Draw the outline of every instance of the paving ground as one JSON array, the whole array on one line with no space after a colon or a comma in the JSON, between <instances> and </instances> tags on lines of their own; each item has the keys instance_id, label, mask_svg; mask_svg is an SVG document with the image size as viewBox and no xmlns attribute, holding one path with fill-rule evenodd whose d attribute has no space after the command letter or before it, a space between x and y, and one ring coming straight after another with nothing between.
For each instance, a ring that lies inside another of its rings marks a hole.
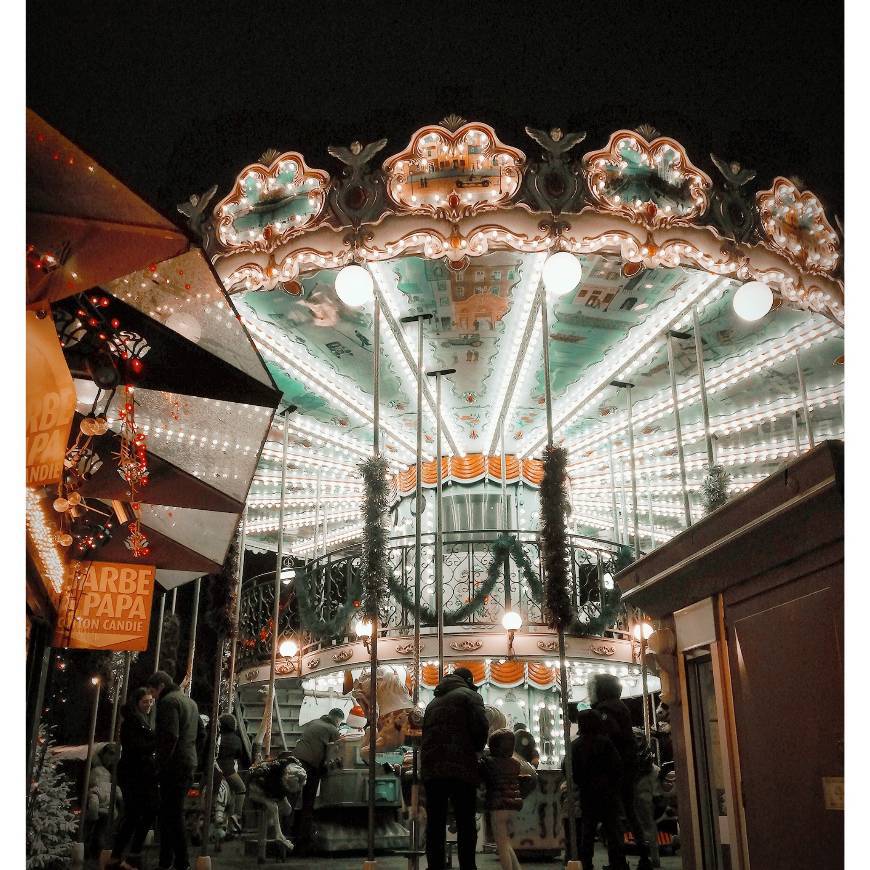
<instances>
[{"instance_id":1,"label":"paving ground","mask_svg":"<svg viewBox=\"0 0 870 870\"><path fill-rule=\"evenodd\" d=\"M319 870L362 870L364 855L345 855L340 857L319 856L315 857L291 857L284 862L268 858L265 868L315 868ZM220 853L212 856L211 862L213 870L251 870L257 866L255 857L245 856L240 842L230 842L224 845ZM404 857L383 855L377 857L377 870L407 870L407 861ZM554 860L547 862L520 862L524 870L558 870L562 865L561 861ZM479 854L477 858L477 870L498 870L499 864L495 854ZM663 870L682 870L682 863L679 857L663 857L661 861ZM600 846L596 851L596 870L600 870L606 863L606 853ZM156 854L152 853L147 864L148 870L156 868ZM638 859L629 855L629 865L634 870ZM420 870L426 867L425 859L420 861ZM95 861L89 864L89 870L97 866ZM453 867L458 867L455 857ZM195 852L191 852L192 863Z\"/></svg>"}]
</instances>

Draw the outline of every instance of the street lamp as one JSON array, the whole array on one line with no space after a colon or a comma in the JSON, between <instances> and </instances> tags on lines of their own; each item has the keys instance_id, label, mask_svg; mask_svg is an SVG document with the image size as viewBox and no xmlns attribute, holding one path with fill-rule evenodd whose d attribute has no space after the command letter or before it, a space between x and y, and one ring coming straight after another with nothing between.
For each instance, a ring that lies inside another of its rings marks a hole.
<instances>
[{"instance_id":1,"label":"street lamp","mask_svg":"<svg viewBox=\"0 0 870 870\"><path fill-rule=\"evenodd\" d=\"M655 630L649 622L644 620L636 622L632 629L632 634L635 640L644 642L648 640L654 632Z\"/></svg>"},{"instance_id":2,"label":"street lamp","mask_svg":"<svg viewBox=\"0 0 870 870\"><path fill-rule=\"evenodd\" d=\"M372 634L372 623L369 621L358 621L354 627L354 631L357 637L361 639L367 651L369 653Z\"/></svg>"},{"instance_id":3,"label":"street lamp","mask_svg":"<svg viewBox=\"0 0 870 870\"><path fill-rule=\"evenodd\" d=\"M373 279L369 270L360 265L352 264L342 268L336 277L335 284L336 293L341 301L349 307L360 307L371 298L373 290Z\"/></svg>"},{"instance_id":4,"label":"street lamp","mask_svg":"<svg viewBox=\"0 0 870 870\"><path fill-rule=\"evenodd\" d=\"M502 618L502 626L506 629L508 636L508 659L514 658L514 654L513 645L515 633L522 625L523 620L521 615L513 611L506 611Z\"/></svg>"},{"instance_id":5,"label":"street lamp","mask_svg":"<svg viewBox=\"0 0 870 870\"><path fill-rule=\"evenodd\" d=\"M299 647L295 640L291 639L284 639L279 646L279 652L282 657L289 658L295 656L299 650Z\"/></svg>"}]
</instances>

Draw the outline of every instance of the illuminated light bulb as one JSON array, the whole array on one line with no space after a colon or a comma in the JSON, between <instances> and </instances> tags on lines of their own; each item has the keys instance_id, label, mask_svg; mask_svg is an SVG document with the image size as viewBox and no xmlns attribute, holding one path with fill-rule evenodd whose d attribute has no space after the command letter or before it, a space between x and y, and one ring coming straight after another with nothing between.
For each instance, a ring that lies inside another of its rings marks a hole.
<instances>
[{"instance_id":1,"label":"illuminated light bulb","mask_svg":"<svg viewBox=\"0 0 870 870\"><path fill-rule=\"evenodd\" d=\"M358 265L353 264L343 267L336 277L335 284L335 289L338 296L344 304L350 307L360 307L371 298L374 284L372 276L368 269Z\"/></svg>"},{"instance_id":2,"label":"illuminated light bulb","mask_svg":"<svg viewBox=\"0 0 870 870\"><path fill-rule=\"evenodd\" d=\"M285 639L279 646L279 652L282 657L291 657L296 655L299 650L298 644L292 639Z\"/></svg>"},{"instance_id":3,"label":"illuminated light bulb","mask_svg":"<svg viewBox=\"0 0 870 870\"><path fill-rule=\"evenodd\" d=\"M372 624L368 621L360 621L355 623L354 628L354 632L357 637L370 637L372 634Z\"/></svg>"},{"instance_id":4,"label":"illuminated light bulb","mask_svg":"<svg viewBox=\"0 0 870 870\"><path fill-rule=\"evenodd\" d=\"M605 573L602 578L602 582L605 589L612 590L614 587L614 581L613 576L609 573Z\"/></svg>"},{"instance_id":5,"label":"illuminated light bulb","mask_svg":"<svg viewBox=\"0 0 870 870\"><path fill-rule=\"evenodd\" d=\"M582 274L582 267L580 262L572 253L562 251L551 255L546 261L543 267L542 274L543 283L548 292L557 296L562 296L573 290L579 284Z\"/></svg>"},{"instance_id":6,"label":"illuminated light bulb","mask_svg":"<svg viewBox=\"0 0 870 870\"><path fill-rule=\"evenodd\" d=\"M643 621L635 624L632 630L632 636L637 640L648 640L654 632L655 630L649 622Z\"/></svg>"},{"instance_id":7,"label":"illuminated light bulb","mask_svg":"<svg viewBox=\"0 0 870 870\"><path fill-rule=\"evenodd\" d=\"M764 317L771 309L773 302L773 296L772 292L766 283L759 281L751 281L744 284L738 289L733 298L733 307L738 316L747 321L756 321Z\"/></svg>"},{"instance_id":8,"label":"illuminated light bulb","mask_svg":"<svg viewBox=\"0 0 870 870\"><path fill-rule=\"evenodd\" d=\"M513 611L506 611L502 618L502 624L505 629L509 631L517 631L522 625L523 620L521 615Z\"/></svg>"}]
</instances>

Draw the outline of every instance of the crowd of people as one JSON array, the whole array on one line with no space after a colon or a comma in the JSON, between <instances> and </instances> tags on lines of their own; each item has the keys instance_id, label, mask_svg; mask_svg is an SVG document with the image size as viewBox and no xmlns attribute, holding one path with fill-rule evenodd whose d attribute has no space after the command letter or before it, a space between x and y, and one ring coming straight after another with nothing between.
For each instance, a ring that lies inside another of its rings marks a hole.
<instances>
[{"instance_id":1,"label":"crowd of people","mask_svg":"<svg viewBox=\"0 0 870 870\"><path fill-rule=\"evenodd\" d=\"M502 870L518 870L520 863L511 845L512 819L536 786L539 757L534 738L522 722L510 729L491 726L471 672L462 666L442 679L424 713L419 759L426 819L426 853L428 870L442 870L446 865L446 835L449 809L455 822L459 870L476 870L477 814L485 808ZM110 870L141 867L141 851L147 835L157 821L160 833L159 868L190 868L183 802L194 780L205 731L196 703L164 672L158 671L141 687L131 692L122 713L117 781L123 795L123 812L112 846ZM572 824L583 870L592 869L595 838L600 826L606 843L610 870L628 870L624 847L624 832L629 829L640 854L639 870L660 866L652 802L657 773L646 740L636 734L616 676L598 674L589 683L590 709L570 708L577 735L571 742L574 813L569 818L567 796L564 792L566 849ZM305 724L293 750L253 766L244 781L239 771L247 755L233 715L220 716L216 765L228 796L228 823L240 831L242 806L246 798L264 809L280 843L302 855L313 850L313 810L330 745L338 740L345 713L339 707ZM283 833L278 807L283 805L289 814L300 796L302 805L295 821L295 845ZM101 762L108 771L116 759Z\"/></svg>"}]
</instances>

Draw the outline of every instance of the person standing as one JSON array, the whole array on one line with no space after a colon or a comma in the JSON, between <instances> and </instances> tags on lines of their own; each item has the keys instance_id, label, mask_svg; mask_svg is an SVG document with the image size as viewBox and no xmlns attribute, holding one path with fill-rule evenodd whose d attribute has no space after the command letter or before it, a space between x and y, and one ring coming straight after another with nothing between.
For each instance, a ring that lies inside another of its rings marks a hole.
<instances>
[{"instance_id":1,"label":"person standing","mask_svg":"<svg viewBox=\"0 0 870 870\"><path fill-rule=\"evenodd\" d=\"M192 783L197 762L197 735L201 726L198 707L194 701L184 694L168 673L157 670L146 683L157 700L156 719L156 734L160 803L158 816L160 835L159 870L189 870L190 864L188 854L184 821L184 799Z\"/></svg>"},{"instance_id":2,"label":"person standing","mask_svg":"<svg viewBox=\"0 0 870 870\"><path fill-rule=\"evenodd\" d=\"M620 802L623 768L621 757L612 741L606 734L604 721L596 710L578 711L579 736L572 742L572 773L580 798L580 831L579 854L583 870L592 870L595 835L598 825L602 823L606 835L610 870L629 870L624 854L624 835L620 819L621 807Z\"/></svg>"},{"instance_id":3,"label":"person standing","mask_svg":"<svg viewBox=\"0 0 870 870\"><path fill-rule=\"evenodd\" d=\"M333 708L329 713L308 722L301 728L301 735L294 748L293 754L305 771L307 777L302 792L302 806L297 829L298 854L303 854L313 846L313 808L326 760L327 747L339 738L339 727L346 717L342 708Z\"/></svg>"},{"instance_id":4,"label":"person standing","mask_svg":"<svg viewBox=\"0 0 870 870\"><path fill-rule=\"evenodd\" d=\"M513 727L515 738L515 754L522 759L530 764L533 768L537 769L540 763L540 759L535 740L533 736L524 723L516 723Z\"/></svg>"},{"instance_id":5,"label":"person standing","mask_svg":"<svg viewBox=\"0 0 870 870\"><path fill-rule=\"evenodd\" d=\"M480 780L478 758L487 741L488 723L483 702L475 688L471 671L466 668L459 668L444 677L435 688L433 700L427 705L423 719L420 764L425 791L427 815L426 836L427 865L430 870L442 870L445 866L445 844L448 802L452 805L457 827L459 870L474 870L477 835L475 820L476 790Z\"/></svg>"},{"instance_id":6,"label":"person standing","mask_svg":"<svg viewBox=\"0 0 870 870\"><path fill-rule=\"evenodd\" d=\"M220 744L217 756L217 763L232 795L229 813L229 820L233 823L237 830L241 829L240 816L246 791L246 787L239 773L239 764L245 757L244 747L238 731L235 717L231 714L224 714L219 717L220 735Z\"/></svg>"},{"instance_id":7,"label":"person standing","mask_svg":"<svg viewBox=\"0 0 870 870\"><path fill-rule=\"evenodd\" d=\"M123 798L123 815L113 846L107 870L121 869L126 847L130 845L130 852L126 861L126 865L136 868L141 867L141 853L144 841L155 820L158 804L157 760L156 741L151 714L154 702L150 691L144 686L136 689L131 693L122 711L122 723L120 731L121 755L117 768L117 777Z\"/></svg>"},{"instance_id":8,"label":"person standing","mask_svg":"<svg viewBox=\"0 0 870 870\"><path fill-rule=\"evenodd\" d=\"M621 800L623 809L640 855L638 870L651 870L650 852L645 833L635 811L635 786L638 775L638 757L629 708L621 699L622 685L617 676L600 672L591 678L588 690L591 708L599 713L604 723L604 733L610 737L622 760Z\"/></svg>"},{"instance_id":9,"label":"person standing","mask_svg":"<svg viewBox=\"0 0 870 870\"><path fill-rule=\"evenodd\" d=\"M523 798L534 786L537 775L533 767L515 755L515 734L508 729L500 729L490 734L488 742L489 753L485 753L481 761L481 771L486 787L486 808L489 812L498 855L502 870L519 870L520 864L512 847L509 828L511 817L523 806ZM525 791L521 786L521 776L527 785Z\"/></svg>"}]
</instances>

